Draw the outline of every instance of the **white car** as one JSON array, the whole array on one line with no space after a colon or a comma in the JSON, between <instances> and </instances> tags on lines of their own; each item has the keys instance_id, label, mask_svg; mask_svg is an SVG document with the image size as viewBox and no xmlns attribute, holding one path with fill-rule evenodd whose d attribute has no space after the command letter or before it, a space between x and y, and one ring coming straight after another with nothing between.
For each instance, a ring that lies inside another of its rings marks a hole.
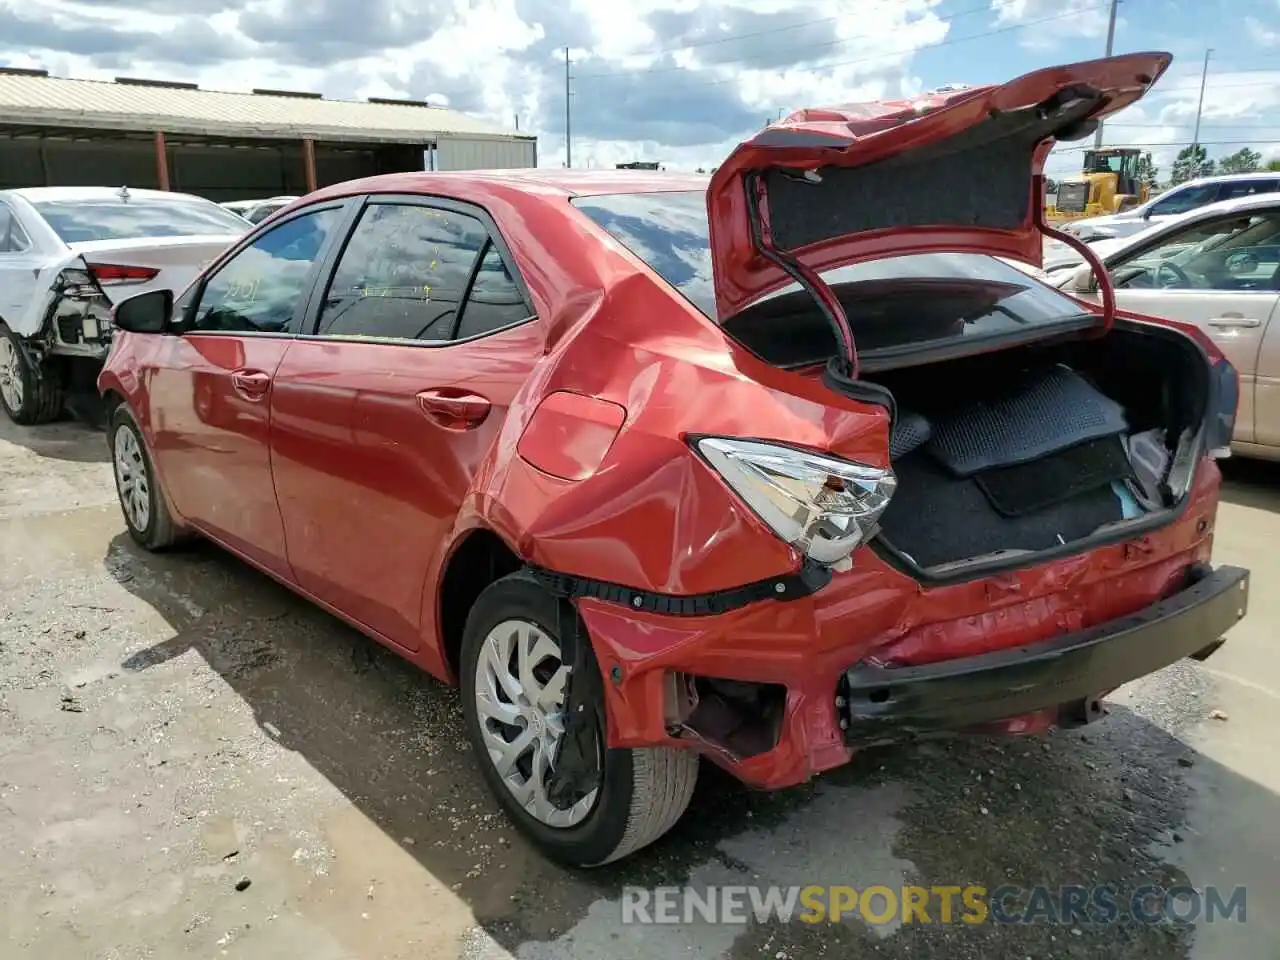
<instances>
[{"instance_id":1,"label":"white car","mask_svg":"<svg viewBox=\"0 0 1280 960\"><path fill-rule=\"evenodd\" d=\"M1113 281L1118 308L1194 324L1216 343L1239 373L1240 396L1232 449L1244 455L1280 460L1280 192L1226 201L1202 207L1125 239L1093 244ZM1098 302L1097 281L1086 265L1042 273L1054 285L1080 298Z\"/></svg>"},{"instance_id":2,"label":"white car","mask_svg":"<svg viewBox=\"0 0 1280 960\"><path fill-rule=\"evenodd\" d=\"M1091 242L1096 239L1124 238L1193 209L1221 201L1280 191L1280 172L1259 171L1254 173L1206 177L1184 182L1141 205L1117 214L1071 220L1060 225L1059 229Z\"/></svg>"},{"instance_id":3,"label":"white car","mask_svg":"<svg viewBox=\"0 0 1280 960\"><path fill-rule=\"evenodd\" d=\"M18 424L34 424L56 419L62 412L65 393L78 387L93 392L93 380L111 344L110 309L115 299L154 289L183 290L202 268L250 228L245 221L211 201L180 193L122 188L56 187L0 191L0 406Z\"/></svg>"},{"instance_id":4,"label":"white car","mask_svg":"<svg viewBox=\"0 0 1280 960\"><path fill-rule=\"evenodd\" d=\"M231 210L252 224L257 224L272 214L298 199L300 197L283 195L261 200L237 201L224 202L220 205L225 208Z\"/></svg>"}]
</instances>

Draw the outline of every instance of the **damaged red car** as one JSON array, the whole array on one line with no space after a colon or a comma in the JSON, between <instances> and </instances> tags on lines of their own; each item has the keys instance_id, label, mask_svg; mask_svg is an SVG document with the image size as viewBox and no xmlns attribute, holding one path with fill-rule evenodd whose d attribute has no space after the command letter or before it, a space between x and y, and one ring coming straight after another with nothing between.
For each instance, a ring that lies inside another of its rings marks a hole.
<instances>
[{"instance_id":1,"label":"damaged red car","mask_svg":"<svg viewBox=\"0 0 1280 960\"><path fill-rule=\"evenodd\" d=\"M710 179L628 171L519 171L389 175L327 187L296 202L230 249L184 293L148 292L116 306L117 336L99 385L113 409L109 439L125 523L136 542L157 550L190 533L207 537L435 675L460 686L467 730L488 786L519 828L548 854L575 865L604 864L656 840L681 817L703 758L759 788L785 788L846 762L863 746L966 730L1029 732L1095 720L1106 692L1184 657L1208 657L1246 610L1248 571L1210 564L1220 480L1238 400L1237 375L1213 342L1189 326L1117 312L1104 271L1099 306L1076 300L1004 262L1040 260L1042 163L1054 142L1088 137L1100 118L1139 99L1171 59L1151 52L1041 70L1008 83L905 101L802 111L742 144Z\"/></svg>"}]
</instances>

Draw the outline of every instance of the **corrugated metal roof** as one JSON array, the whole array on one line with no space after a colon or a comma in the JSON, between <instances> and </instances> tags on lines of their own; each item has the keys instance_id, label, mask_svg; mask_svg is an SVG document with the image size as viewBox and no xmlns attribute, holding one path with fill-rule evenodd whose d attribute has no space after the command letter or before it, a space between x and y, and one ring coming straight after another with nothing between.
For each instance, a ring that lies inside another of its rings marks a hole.
<instances>
[{"instance_id":1,"label":"corrugated metal roof","mask_svg":"<svg viewBox=\"0 0 1280 960\"><path fill-rule=\"evenodd\" d=\"M421 143L433 141L438 134L483 139L535 139L526 134L509 131L445 108L373 102L331 100L301 96L224 92L163 86L25 75L0 71L0 123L148 131L256 139L277 138L346 141Z\"/></svg>"}]
</instances>

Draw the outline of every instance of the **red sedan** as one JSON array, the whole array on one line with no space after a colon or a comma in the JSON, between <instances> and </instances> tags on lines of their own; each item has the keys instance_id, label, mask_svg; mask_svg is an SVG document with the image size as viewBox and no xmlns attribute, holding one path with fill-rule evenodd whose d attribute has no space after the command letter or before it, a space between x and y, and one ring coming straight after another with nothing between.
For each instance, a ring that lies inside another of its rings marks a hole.
<instances>
[{"instance_id":1,"label":"red sedan","mask_svg":"<svg viewBox=\"0 0 1280 960\"><path fill-rule=\"evenodd\" d=\"M209 538L442 679L461 684L468 731L489 786L518 826L550 855L581 866L614 860L658 838L682 815L704 756L756 787L781 788L848 761L861 746L964 729L1028 732L1097 718L1104 693L1185 656L1207 657L1246 609L1248 571L1209 566L1220 475L1237 402L1237 375L1213 343L1190 328L1117 312L1104 274L1098 307L1056 291L1000 260L1040 256L1042 161L1054 140L1087 137L1099 117L1135 101L1168 67L1167 54L1139 54L1036 72L1007 84L890 103L805 111L743 143L710 180L662 173L542 171L397 175L339 184L299 200L234 246L184 293L149 292L116 307L117 336L99 386L113 409L110 439L124 520L137 543L156 550L189 533Z\"/></svg>"}]
</instances>

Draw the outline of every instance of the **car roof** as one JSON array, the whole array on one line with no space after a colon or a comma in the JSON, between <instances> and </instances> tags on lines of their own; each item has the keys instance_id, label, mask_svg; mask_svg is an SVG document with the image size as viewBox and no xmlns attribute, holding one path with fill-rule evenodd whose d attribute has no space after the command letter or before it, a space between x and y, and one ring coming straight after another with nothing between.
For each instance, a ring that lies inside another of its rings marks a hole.
<instances>
[{"instance_id":1,"label":"car roof","mask_svg":"<svg viewBox=\"0 0 1280 960\"><path fill-rule=\"evenodd\" d=\"M568 196L580 196L622 193L668 192L692 190L705 191L710 179L707 175L659 171L533 168L524 169L442 172L436 171L386 174L335 185L319 192L326 194L372 192L429 193L446 186L463 189L483 189L497 187L543 193L549 190Z\"/></svg>"},{"instance_id":2,"label":"car roof","mask_svg":"<svg viewBox=\"0 0 1280 960\"><path fill-rule=\"evenodd\" d=\"M114 200L120 199L121 187L33 187L12 189L4 192L18 196L30 202ZM128 187L128 193L132 199L152 199L157 200L210 202L192 194Z\"/></svg>"},{"instance_id":3,"label":"car roof","mask_svg":"<svg viewBox=\"0 0 1280 960\"><path fill-rule=\"evenodd\" d=\"M1245 180L1274 179L1280 179L1280 171L1260 170L1250 173L1220 174L1195 178L1176 185L1179 187Z\"/></svg>"},{"instance_id":4,"label":"car roof","mask_svg":"<svg viewBox=\"0 0 1280 960\"><path fill-rule=\"evenodd\" d=\"M1280 207L1280 191L1271 193L1261 193L1214 202L1193 208L1162 222L1159 226L1166 227L1176 224L1185 224L1206 218L1210 219L1225 215L1249 212L1261 209Z\"/></svg>"}]
</instances>

